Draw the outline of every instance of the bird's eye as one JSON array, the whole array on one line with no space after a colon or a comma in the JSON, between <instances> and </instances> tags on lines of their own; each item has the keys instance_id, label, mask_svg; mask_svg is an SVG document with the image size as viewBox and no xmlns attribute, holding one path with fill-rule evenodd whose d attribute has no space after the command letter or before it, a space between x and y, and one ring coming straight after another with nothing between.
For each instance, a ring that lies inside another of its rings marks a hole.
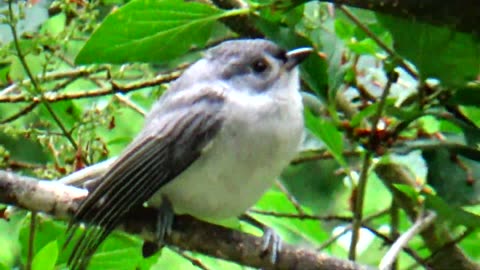
<instances>
[{"instance_id":1,"label":"bird's eye","mask_svg":"<svg viewBox=\"0 0 480 270\"><path fill-rule=\"evenodd\" d=\"M265 71L268 67L268 64L266 60L262 59L258 59L252 63L252 70L256 73L261 73Z\"/></svg>"}]
</instances>

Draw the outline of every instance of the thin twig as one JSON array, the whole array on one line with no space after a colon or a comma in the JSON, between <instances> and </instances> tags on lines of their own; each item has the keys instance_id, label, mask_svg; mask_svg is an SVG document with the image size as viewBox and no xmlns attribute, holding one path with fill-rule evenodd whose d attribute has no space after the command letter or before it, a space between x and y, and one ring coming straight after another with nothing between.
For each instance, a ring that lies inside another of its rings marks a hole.
<instances>
[{"instance_id":1,"label":"thin twig","mask_svg":"<svg viewBox=\"0 0 480 270\"><path fill-rule=\"evenodd\" d=\"M362 223L363 213L363 208L365 192L366 185L368 177L368 173L372 157L372 153L368 152L363 156L362 168L355 194L355 201L353 207L353 212L352 235L350 245L348 258L351 260L355 260L356 256L356 246L358 242L360 235L360 228Z\"/></svg>"},{"instance_id":2,"label":"thin twig","mask_svg":"<svg viewBox=\"0 0 480 270\"><path fill-rule=\"evenodd\" d=\"M16 113L0 121L0 124L5 124L14 121L23 116L27 114L37 107L37 105L40 103L35 103L35 102L28 105Z\"/></svg>"},{"instance_id":3,"label":"thin twig","mask_svg":"<svg viewBox=\"0 0 480 270\"><path fill-rule=\"evenodd\" d=\"M43 95L43 99L47 102L56 102L68 100L99 97L113 94L117 92L122 93L126 93L148 87L155 86L172 81L177 78L181 74L181 70L176 70L169 73L161 74L151 79L130 83L125 85L115 84L115 86L110 85L87 91L80 91L76 93L61 94L48 92ZM25 102L28 101L39 103L42 101L40 97L33 97L22 95L16 95L14 96L6 96L0 97L0 103L4 102L11 103Z\"/></svg>"},{"instance_id":4,"label":"thin twig","mask_svg":"<svg viewBox=\"0 0 480 270\"><path fill-rule=\"evenodd\" d=\"M329 239L321 244L316 250L321 251L321 250L326 248L335 242L339 238L350 230L352 229L352 225L350 224L343 229L340 233L333 236ZM380 211L371 215L367 217L363 220L362 227L363 227L371 221L388 213L389 209L385 209L385 210Z\"/></svg>"},{"instance_id":5,"label":"thin twig","mask_svg":"<svg viewBox=\"0 0 480 270\"><path fill-rule=\"evenodd\" d=\"M476 230L478 228L469 228L459 236L454 239L453 240L446 243L440 248L437 250L436 250L430 254L429 258L435 257L437 254L445 248L448 247L455 245L459 243ZM428 259L427 260L428 262Z\"/></svg>"},{"instance_id":6,"label":"thin twig","mask_svg":"<svg viewBox=\"0 0 480 270\"><path fill-rule=\"evenodd\" d=\"M255 209L250 209L249 212L257 214L266 215L279 218L287 218L305 220L312 220L333 221L337 221L350 222L352 221L352 217L331 215L323 216L304 214L281 213L270 211L257 210Z\"/></svg>"},{"instance_id":7,"label":"thin twig","mask_svg":"<svg viewBox=\"0 0 480 270\"><path fill-rule=\"evenodd\" d=\"M395 240L397 240L400 234L398 229L400 220L399 213L399 207L396 202L394 197L391 201L390 214L390 239ZM391 269L389 270L396 270L398 267L398 262L396 259L392 264Z\"/></svg>"},{"instance_id":8,"label":"thin twig","mask_svg":"<svg viewBox=\"0 0 480 270\"><path fill-rule=\"evenodd\" d=\"M304 213L304 212L301 205L296 199L288 190L279 180L276 180L275 183L282 193L284 193L287 198L292 204L295 208L298 214L303 215Z\"/></svg>"},{"instance_id":9,"label":"thin twig","mask_svg":"<svg viewBox=\"0 0 480 270\"><path fill-rule=\"evenodd\" d=\"M322 244L318 247L316 249L317 251L321 251L324 249L325 249L334 243L342 236L349 232L351 229L351 225L347 225L346 228L345 226L341 232L334 235L330 238L327 240L322 242Z\"/></svg>"},{"instance_id":10,"label":"thin twig","mask_svg":"<svg viewBox=\"0 0 480 270\"><path fill-rule=\"evenodd\" d=\"M119 100L122 103L126 105L133 110L143 116L146 116L147 112L142 108L133 102L128 98L122 94L120 93L116 93L115 96L115 98Z\"/></svg>"},{"instance_id":11,"label":"thin twig","mask_svg":"<svg viewBox=\"0 0 480 270\"><path fill-rule=\"evenodd\" d=\"M393 83L397 80L398 76L398 74L393 71L392 72L388 74L388 79L381 96L378 105L376 112L373 116L372 126L372 130L370 134L370 136L369 143L371 147L375 143L376 138L378 129L378 125L382 116L386 103L387 98L390 92L391 87Z\"/></svg>"},{"instance_id":12,"label":"thin twig","mask_svg":"<svg viewBox=\"0 0 480 270\"><path fill-rule=\"evenodd\" d=\"M398 61L400 66L405 69L407 73L413 77L413 78L418 79L418 73L414 70L408 65L405 62L402 57L395 52L395 51L390 48L377 36L352 13L343 5L339 5L339 9L351 20L363 31L371 38L384 50L393 58Z\"/></svg>"},{"instance_id":13,"label":"thin twig","mask_svg":"<svg viewBox=\"0 0 480 270\"><path fill-rule=\"evenodd\" d=\"M394 243L394 240L391 239L387 236L374 229L373 227L363 224L362 227L366 229L372 233L378 238L379 238L385 243L390 245ZM417 262L417 264L424 265L426 264L425 260L418 254L412 249L408 247L403 247L403 251L407 254Z\"/></svg>"},{"instance_id":14,"label":"thin twig","mask_svg":"<svg viewBox=\"0 0 480 270\"><path fill-rule=\"evenodd\" d=\"M36 92L40 95L40 99L43 104L55 122L62 131L62 132L67 139L76 151L79 147L71 135L67 130L48 102L44 100L43 96L43 92L40 86L33 75L27 63L19 44L18 34L16 29L13 9L12 4L12 0L8 0L9 19L8 24L12 33L13 41L19 59L27 75L30 79L33 86Z\"/></svg>"},{"instance_id":15,"label":"thin twig","mask_svg":"<svg viewBox=\"0 0 480 270\"><path fill-rule=\"evenodd\" d=\"M379 265L379 270L390 270L396 259L398 255L403 248L407 246L408 242L415 236L421 232L426 228L432 224L436 217L436 214L433 212L429 212L427 215L418 219L411 228L408 229L405 233L400 236L390 248L389 250L382 259Z\"/></svg>"},{"instance_id":16,"label":"thin twig","mask_svg":"<svg viewBox=\"0 0 480 270\"><path fill-rule=\"evenodd\" d=\"M64 71L54 71L46 73L44 75L37 77L39 81L43 82L52 81L64 79L77 79L81 77L87 76L101 72L106 70L108 68L105 66L101 66L97 68L90 68L82 67ZM18 89L19 86L27 86L32 83L31 79L25 79L21 81L7 86L4 84L0 84L0 87L6 87L1 93L8 89Z\"/></svg>"},{"instance_id":17,"label":"thin twig","mask_svg":"<svg viewBox=\"0 0 480 270\"><path fill-rule=\"evenodd\" d=\"M176 248L170 247L170 249L182 257L189 261L195 266L201 269L205 270L209 270L209 268L203 264L200 260L192 256L191 256L184 251L180 249Z\"/></svg>"},{"instance_id":18,"label":"thin twig","mask_svg":"<svg viewBox=\"0 0 480 270\"><path fill-rule=\"evenodd\" d=\"M368 178L368 173L373 155L374 146L376 143L378 124L383 113L387 98L393 83L397 78L396 74L389 74L387 82L380 98L376 113L374 114L372 124L372 130L370 134L368 143L370 150L364 156L362 164L362 169L356 189L356 194L353 215L354 219L353 222L352 237L349 252L349 260L355 260L356 256L356 248L359 238L359 231L362 221L363 213L362 215L365 194L365 190Z\"/></svg>"},{"instance_id":19,"label":"thin twig","mask_svg":"<svg viewBox=\"0 0 480 270\"><path fill-rule=\"evenodd\" d=\"M290 162L290 165L298 165L302 163L313 161L323 160L328 159L332 159L335 157L330 153L332 152L325 151L324 152L308 155L298 157L294 159ZM345 157L348 157L359 156L361 153L357 151L346 151L341 154Z\"/></svg>"},{"instance_id":20,"label":"thin twig","mask_svg":"<svg viewBox=\"0 0 480 270\"><path fill-rule=\"evenodd\" d=\"M26 270L30 270L32 269L32 265L34 254L34 246L35 240L36 224L37 212L35 211L31 211L31 216L29 230L28 249L26 267L25 265Z\"/></svg>"},{"instance_id":21,"label":"thin twig","mask_svg":"<svg viewBox=\"0 0 480 270\"><path fill-rule=\"evenodd\" d=\"M8 159L6 162L8 168L13 170L16 169L28 169L32 170L37 169L45 169L46 167L46 165L42 164L29 163L27 162L14 160Z\"/></svg>"}]
</instances>

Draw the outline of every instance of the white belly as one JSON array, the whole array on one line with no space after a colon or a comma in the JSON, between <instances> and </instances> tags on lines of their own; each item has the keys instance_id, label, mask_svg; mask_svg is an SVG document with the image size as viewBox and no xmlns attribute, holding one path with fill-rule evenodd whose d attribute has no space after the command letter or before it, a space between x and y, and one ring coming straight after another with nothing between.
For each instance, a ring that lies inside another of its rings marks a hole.
<instances>
[{"instance_id":1,"label":"white belly","mask_svg":"<svg viewBox=\"0 0 480 270\"><path fill-rule=\"evenodd\" d=\"M218 219L238 216L243 213L258 200L293 157L297 151L302 138L303 128L303 118L301 102L299 98L292 101L299 103L294 106L278 105L274 111L263 111L265 100L258 103L258 108L253 104L236 104L229 107L236 111L231 118L225 120L219 133L197 161L186 170L164 187L148 202L156 207L161 201L162 196L168 198L177 214L187 214L205 219ZM249 124L244 120L249 119Z\"/></svg>"}]
</instances>

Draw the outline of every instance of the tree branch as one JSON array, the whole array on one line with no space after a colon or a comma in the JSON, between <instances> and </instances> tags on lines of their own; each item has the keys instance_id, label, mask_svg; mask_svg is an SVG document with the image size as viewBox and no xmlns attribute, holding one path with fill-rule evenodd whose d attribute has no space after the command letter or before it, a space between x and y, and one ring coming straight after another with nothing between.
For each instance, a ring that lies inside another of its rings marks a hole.
<instances>
[{"instance_id":1,"label":"tree branch","mask_svg":"<svg viewBox=\"0 0 480 270\"><path fill-rule=\"evenodd\" d=\"M277 263L273 265L263 251L263 242L262 238L238 231L204 222L189 216L176 216L173 226L172 234L167 237L166 243L183 249L198 252L219 258L236 262L240 264L258 268L273 269L332 270L330 269L349 270L371 269L349 261L330 257L305 248L300 248L290 245L284 245L279 255ZM75 210L80 202L87 194L87 190L63 184L70 181L55 181L41 180L29 177L21 176L8 172L0 171L0 202L20 207L29 210L43 212L62 219L68 218ZM140 211L136 211L127 217L120 229L136 234L148 241L153 241L156 228L156 209L145 208ZM82 176L91 175L87 173ZM79 178L77 174L77 184Z\"/></svg>"},{"instance_id":2,"label":"tree branch","mask_svg":"<svg viewBox=\"0 0 480 270\"><path fill-rule=\"evenodd\" d=\"M465 269L467 270L480 269L480 265L474 263L466 256L458 246L453 244L446 246L444 245L451 242L452 237L447 228L439 224L431 224L420 233L427 247L430 251L434 252L440 249L439 253L434 254L427 263L435 269ZM376 166L375 171L386 187L390 190L399 206L404 210L407 215L411 220L415 220L419 215L418 203L411 198L394 187L394 184L403 184L415 187L415 181L402 166L392 163L384 163Z\"/></svg>"},{"instance_id":3,"label":"tree branch","mask_svg":"<svg viewBox=\"0 0 480 270\"><path fill-rule=\"evenodd\" d=\"M60 94L56 93L48 92L43 95L43 100L49 103L75 99L90 98L114 94L115 93L126 93L144 88L158 85L175 80L181 74L181 70L176 70L169 73L161 74L151 79L133 82L125 85L118 84L114 82L107 86L87 91L80 91L73 93ZM0 96L0 103L11 103L26 102L39 103L42 101L42 97L33 97L22 94L18 95L10 95Z\"/></svg>"}]
</instances>

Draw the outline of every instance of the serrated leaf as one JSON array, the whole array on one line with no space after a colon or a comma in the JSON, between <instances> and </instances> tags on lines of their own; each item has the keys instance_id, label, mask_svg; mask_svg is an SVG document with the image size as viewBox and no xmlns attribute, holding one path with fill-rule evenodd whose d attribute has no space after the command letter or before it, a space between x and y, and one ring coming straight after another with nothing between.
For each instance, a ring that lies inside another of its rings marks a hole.
<instances>
[{"instance_id":1,"label":"serrated leaf","mask_svg":"<svg viewBox=\"0 0 480 270\"><path fill-rule=\"evenodd\" d=\"M209 37L212 27L216 20L225 16L231 15L234 11L225 12L210 5L176 0L133 0L113 13L109 15L101 25L93 34L79 53L76 59L77 63L81 64L106 62L111 63L140 62L162 62L178 57L194 46L203 47Z\"/></svg>"},{"instance_id":2,"label":"serrated leaf","mask_svg":"<svg viewBox=\"0 0 480 270\"><path fill-rule=\"evenodd\" d=\"M338 131L336 127L333 123L326 120L320 117L316 117L309 111L305 109L305 122L306 126L312 133L314 135L324 142L326 146L331 153L335 158L342 166L346 166L345 160L343 156L343 141L342 132Z\"/></svg>"},{"instance_id":3,"label":"serrated leaf","mask_svg":"<svg viewBox=\"0 0 480 270\"><path fill-rule=\"evenodd\" d=\"M58 245L56 240L49 243L42 248L35 256L32 263L32 270L47 270L54 269L58 256Z\"/></svg>"}]
</instances>

